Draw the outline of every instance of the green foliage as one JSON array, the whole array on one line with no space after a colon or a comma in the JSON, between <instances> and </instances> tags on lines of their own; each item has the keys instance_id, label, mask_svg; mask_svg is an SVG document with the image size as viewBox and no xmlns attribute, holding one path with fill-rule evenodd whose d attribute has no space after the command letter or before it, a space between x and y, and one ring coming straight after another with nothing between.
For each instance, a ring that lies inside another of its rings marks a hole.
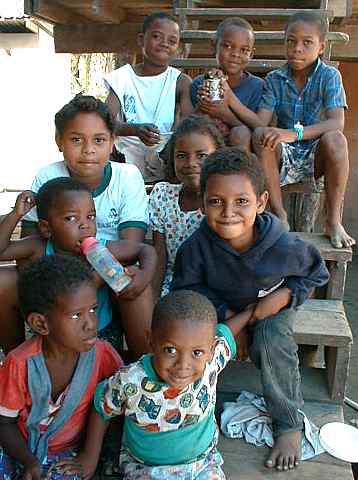
<instances>
[{"instance_id":1,"label":"green foliage","mask_svg":"<svg viewBox=\"0 0 358 480\"><path fill-rule=\"evenodd\" d=\"M116 68L117 68L118 58L116 54L112 53L95 53L91 54L80 54L71 56L71 90L74 95L80 93L92 95L104 101L108 93L103 81L103 77L109 72Z\"/></svg>"}]
</instances>

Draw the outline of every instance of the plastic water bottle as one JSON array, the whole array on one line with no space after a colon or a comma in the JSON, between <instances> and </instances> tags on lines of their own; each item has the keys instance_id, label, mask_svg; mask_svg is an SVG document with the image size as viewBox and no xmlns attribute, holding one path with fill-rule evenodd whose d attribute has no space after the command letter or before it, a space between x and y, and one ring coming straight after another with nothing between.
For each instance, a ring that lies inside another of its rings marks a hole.
<instances>
[{"instance_id":1,"label":"plastic water bottle","mask_svg":"<svg viewBox=\"0 0 358 480\"><path fill-rule=\"evenodd\" d=\"M5 356L6 357L4 352L2 348L0 346L0 367L4 364L5 360Z\"/></svg>"},{"instance_id":2,"label":"plastic water bottle","mask_svg":"<svg viewBox=\"0 0 358 480\"><path fill-rule=\"evenodd\" d=\"M108 285L117 293L121 291L131 282L131 278L127 275L126 275L123 267L107 248L103 245L99 244L97 240L93 237L89 237L84 239L81 245L81 249L87 260Z\"/></svg>"}]
</instances>

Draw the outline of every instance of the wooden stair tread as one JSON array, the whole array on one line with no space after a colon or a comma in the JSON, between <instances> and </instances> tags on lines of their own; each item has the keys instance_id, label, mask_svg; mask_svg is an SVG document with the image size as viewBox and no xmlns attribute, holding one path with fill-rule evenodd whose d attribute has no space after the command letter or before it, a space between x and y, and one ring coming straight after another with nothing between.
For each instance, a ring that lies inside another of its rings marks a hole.
<instances>
[{"instance_id":1,"label":"wooden stair tread","mask_svg":"<svg viewBox=\"0 0 358 480\"><path fill-rule=\"evenodd\" d=\"M300 5L302 9L314 9L325 8L333 11L335 18L343 18L352 15L352 8L351 3L347 0L326 0L325 5L319 0L301 0ZM226 8L233 7L237 7L238 5L237 1L233 0L194 0L192 6L187 0L186 7ZM290 8L294 9L297 8L297 3L293 0L257 0L255 3L256 8L264 9L271 8ZM253 4L247 0L241 0L239 4L241 8L248 7L246 8L251 8ZM173 7L183 7L184 5L180 4L180 0L173 0Z\"/></svg>"},{"instance_id":2,"label":"wooden stair tread","mask_svg":"<svg viewBox=\"0 0 358 480\"><path fill-rule=\"evenodd\" d=\"M297 344L318 345L340 347L348 345L352 342L352 333L347 320L342 302L337 300L323 300L309 299L297 310L294 328L294 336Z\"/></svg>"},{"instance_id":3,"label":"wooden stair tread","mask_svg":"<svg viewBox=\"0 0 358 480\"><path fill-rule=\"evenodd\" d=\"M325 453L322 454L300 464L299 468L292 471L282 472L271 471L264 467L264 462L268 455L269 449L265 447L257 447L247 444L243 439L228 439L221 434L219 438L219 450L223 456L224 460L223 468L228 478L232 480L265 480L272 477L273 478L289 480L310 480L316 478L324 478L327 480L339 479L340 480L353 480L350 464L339 460ZM307 402L304 407L305 414L319 427L329 422L343 422L343 410L341 406L330 403L312 402Z\"/></svg>"},{"instance_id":4,"label":"wooden stair tread","mask_svg":"<svg viewBox=\"0 0 358 480\"><path fill-rule=\"evenodd\" d=\"M216 31L206 30L183 30L181 33L181 40L186 41L212 40L215 39ZM284 40L285 35L285 31L255 31L255 42L266 41L268 40L280 42ZM328 32L326 38L327 41L336 42L341 42L346 43L349 41L349 37L346 33L340 32Z\"/></svg>"},{"instance_id":5,"label":"wooden stair tread","mask_svg":"<svg viewBox=\"0 0 358 480\"><path fill-rule=\"evenodd\" d=\"M321 233L294 232L301 239L305 241L313 243L320 252L323 258L328 261L346 262L352 260L352 249L349 247L339 248L335 248L330 242L328 238L325 234Z\"/></svg>"},{"instance_id":6,"label":"wooden stair tread","mask_svg":"<svg viewBox=\"0 0 358 480\"><path fill-rule=\"evenodd\" d=\"M176 8L174 11L174 15L196 17L227 17L231 16L248 17L288 17L300 12L314 12L331 19L334 15L333 10L311 9L273 8L263 9L265 8Z\"/></svg>"},{"instance_id":7,"label":"wooden stair tread","mask_svg":"<svg viewBox=\"0 0 358 480\"><path fill-rule=\"evenodd\" d=\"M178 58L171 62L171 65L180 68L213 68L217 67L217 63L215 58L188 58L182 59ZM248 64L247 69L252 72L257 73L263 73L282 67L286 63L285 59L278 59L273 60L263 59L252 59ZM337 67L338 63L336 62L328 61L327 64Z\"/></svg>"},{"instance_id":8,"label":"wooden stair tread","mask_svg":"<svg viewBox=\"0 0 358 480\"><path fill-rule=\"evenodd\" d=\"M230 361L219 377L217 390L219 396L224 395L226 401L233 401L241 390L245 390L262 395L262 386L260 372L251 361L244 362ZM330 395L327 381L327 377L325 369L312 368L308 367L300 367L302 393L305 401L317 401L332 402Z\"/></svg>"}]
</instances>

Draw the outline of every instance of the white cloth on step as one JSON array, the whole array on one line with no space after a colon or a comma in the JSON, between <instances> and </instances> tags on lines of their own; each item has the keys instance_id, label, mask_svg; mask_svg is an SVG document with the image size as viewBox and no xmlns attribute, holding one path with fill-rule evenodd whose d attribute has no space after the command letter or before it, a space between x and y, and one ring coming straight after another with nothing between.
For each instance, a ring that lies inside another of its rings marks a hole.
<instances>
[{"instance_id":1,"label":"white cloth on step","mask_svg":"<svg viewBox=\"0 0 358 480\"><path fill-rule=\"evenodd\" d=\"M225 402L223 412L221 416L221 429L225 436L232 438L243 438L247 442L254 445L272 447L274 443L272 427L272 420L267 410L264 398L246 391L242 391L235 402ZM319 430L307 417L304 412L300 411L303 417L304 427L304 433L301 444L302 452L301 460L307 460L324 452L319 440Z\"/></svg>"}]
</instances>

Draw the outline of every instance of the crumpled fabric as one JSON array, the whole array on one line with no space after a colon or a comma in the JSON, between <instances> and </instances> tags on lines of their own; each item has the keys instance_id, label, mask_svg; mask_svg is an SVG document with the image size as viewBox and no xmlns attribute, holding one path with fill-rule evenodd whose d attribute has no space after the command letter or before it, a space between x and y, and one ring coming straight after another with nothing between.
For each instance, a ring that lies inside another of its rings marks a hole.
<instances>
[{"instance_id":1,"label":"crumpled fabric","mask_svg":"<svg viewBox=\"0 0 358 480\"><path fill-rule=\"evenodd\" d=\"M239 438L243 438L246 442L259 447L264 446L272 448L274 443L272 424L272 420L267 410L264 398L255 394L243 390L234 402L225 402L223 412L221 416L221 429L225 436L232 439ZM300 411L303 417L304 427L304 433L301 444L302 454L301 460L307 460L324 452L324 450L319 441L319 430L307 417L304 412Z\"/></svg>"}]
</instances>

